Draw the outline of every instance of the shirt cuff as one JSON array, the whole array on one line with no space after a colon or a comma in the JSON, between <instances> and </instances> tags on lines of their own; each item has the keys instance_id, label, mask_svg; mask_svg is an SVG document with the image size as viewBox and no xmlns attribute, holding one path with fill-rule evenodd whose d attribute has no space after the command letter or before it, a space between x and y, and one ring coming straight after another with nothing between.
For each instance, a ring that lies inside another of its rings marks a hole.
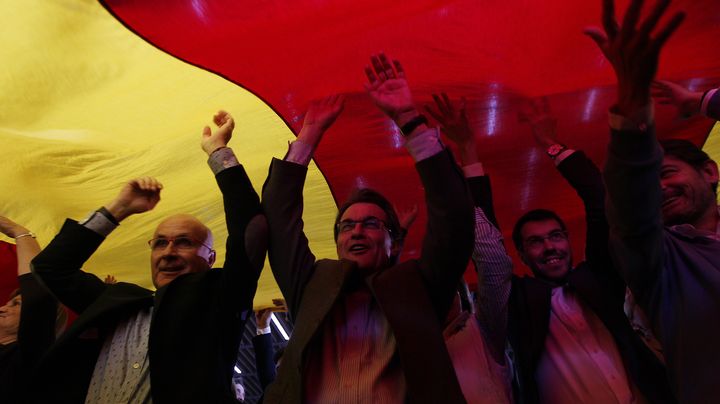
<instances>
[{"instance_id":1,"label":"shirt cuff","mask_svg":"<svg viewBox=\"0 0 720 404\"><path fill-rule=\"evenodd\" d=\"M654 121L654 111L653 104L651 103L645 107L638 111L630 117L625 117L614 112L612 107L609 114L609 123L611 128L618 131L646 131L648 127L652 125Z\"/></svg>"},{"instance_id":2,"label":"shirt cuff","mask_svg":"<svg viewBox=\"0 0 720 404\"><path fill-rule=\"evenodd\" d=\"M289 144L289 149L284 159L286 161L294 163L305 166L308 166L311 159L314 151L313 147L301 141L295 140Z\"/></svg>"},{"instance_id":3,"label":"shirt cuff","mask_svg":"<svg viewBox=\"0 0 720 404\"><path fill-rule=\"evenodd\" d=\"M414 134L406 138L405 145L406 148L415 161L418 162L433 156L441 152L444 148L439 137L439 131L435 128L427 128L427 129Z\"/></svg>"},{"instance_id":4,"label":"shirt cuff","mask_svg":"<svg viewBox=\"0 0 720 404\"><path fill-rule=\"evenodd\" d=\"M91 213L84 221L80 222L81 225L91 230L104 237L106 237L119 225L115 223L102 212L99 210Z\"/></svg>"},{"instance_id":5,"label":"shirt cuff","mask_svg":"<svg viewBox=\"0 0 720 404\"><path fill-rule=\"evenodd\" d=\"M713 89L706 92L703 97L701 105L701 114L705 116L709 116L708 114L708 110L710 102L713 97L719 89Z\"/></svg>"},{"instance_id":6,"label":"shirt cuff","mask_svg":"<svg viewBox=\"0 0 720 404\"><path fill-rule=\"evenodd\" d=\"M484 169L482 163L478 162L464 166L462 168L465 178L478 177L485 175Z\"/></svg>"},{"instance_id":7,"label":"shirt cuff","mask_svg":"<svg viewBox=\"0 0 720 404\"><path fill-rule=\"evenodd\" d=\"M268 327L262 328L257 328L256 335L261 335L270 334L271 332L271 328L269 325Z\"/></svg>"},{"instance_id":8,"label":"shirt cuff","mask_svg":"<svg viewBox=\"0 0 720 404\"><path fill-rule=\"evenodd\" d=\"M218 149L211 154L208 159L208 163L213 173L217 175L220 172L228 168L240 165L232 149L228 147L225 147Z\"/></svg>"},{"instance_id":9,"label":"shirt cuff","mask_svg":"<svg viewBox=\"0 0 720 404\"><path fill-rule=\"evenodd\" d=\"M564 160L571 155L576 152L574 149L567 149L557 155L555 159L554 158L554 163L556 167Z\"/></svg>"}]
</instances>

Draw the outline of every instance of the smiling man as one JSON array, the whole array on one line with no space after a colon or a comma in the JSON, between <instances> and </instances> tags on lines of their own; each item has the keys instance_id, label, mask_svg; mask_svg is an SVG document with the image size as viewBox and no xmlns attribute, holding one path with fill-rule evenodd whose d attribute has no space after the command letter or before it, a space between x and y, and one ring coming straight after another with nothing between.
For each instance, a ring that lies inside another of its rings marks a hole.
<instances>
[{"instance_id":1,"label":"smiling man","mask_svg":"<svg viewBox=\"0 0 720 404\"><path fill-rule=\"evenodd\" d=\"M617 100L610 110L611 133L607 161L604 172L608 191L608 220L610 224L610 245L617 267L650 320L652 329L661 344L668 369L669 384L681 403L705 403L717 401L718 377L720 366L720 297L720 217L715 196L718 180L718 166L695 146L685 141L659 142L656 138L650 87L658 70L661 51L666 42L681 25L686 15L681 11L667 12L670 1L657 1L644 13L642 0L632 0L621 23L616 17L614 0L603 0L602 28L591 28L586 31L612 66L617 80ZM702 108L707 115L718 117L718 101L713 90L702 99Z\"/></svg>"},{"instance_id":2,"label":"smiling man","mask_svg":"<svg viewBox=\"0 0 720 404\"><path fill-rule=\"evenodd\" d=\"M136 285L122 282L107 284L94 275L80 269L110 232L129 216L149 211L159 202L162 186L154 178L140 178L127 183L116 198L82 222L67 220L59 234L32 262L33 271L60 301L80 316L51 350L41 365L39 372L54 376L38 378L45 385L32 391L32 402L95 403L121 402L144 403L236 403L232 380L233 370L245 319L252 309L252 303L265 254L263 224L258 198L244 170L228 147L234 124L229 114L221 111L213 118L219 128L213 133L207 126L203 133L202 145L222 193L228 230L226 260L223 268L213 269L215 255L211 231L195 217L185 214L171 216L160 222L149 243L151 274L155 292Z\"/></svg>"},{"instance_id":3,"label":"smiling man","mask_svg":"<svg viewBox=\"0 0 720 404\"><path fill-rule=\"evenodd\" d=\"M573 252L564 221L555 212L543 209L530 210L518 219L513 230L513 242L522 261L532 270L534 277L513 276L509 304L509 337L516 354L522 401L548 403L600 402L674 402L665 382L665 368L634 330L624 311L626 285L611 261L608 246L608 227L604 206L605 189L599 169L583 152L569 149L557 141L556 122L545 100L535 102L522 116L531 126L536 142L545 149L559 171L581 198L585 207L586 243L584 260L573 266Z\"/></svg>"},{"instance_id":4,"label":"smiling man","mask_svg":"<svg viewBox=\"0 0 720 404\"><path fill-rule=\"evenodd\" d=\"M416 162L416 167L425 190L428 214L428 225L420 258L397 264L402 238L397 215L390 202L378 192L367 189L357 190L339 209L334 228L338 259L317 260L309 248L302 221L303 185L309 161L322 136L341 112L343 104L339 97L330 97L310 105L301 131L284 160L274 159L263 192L263 206L270 232L269 259L275 277L284 295L295 326L276 379L266 390L264 403L349 403L372 402L397 403L429 402L460 403L464 399L442 336L442 326L471 253L473 237L472 205L462 177L450 154L440 143L437 130L429 128L415 106L400 63L381 55L371 59L372 65L365 70L370 83L365 87L375 104L398 125L405 137L405 145Z\"/></svg>"}]
</instances>

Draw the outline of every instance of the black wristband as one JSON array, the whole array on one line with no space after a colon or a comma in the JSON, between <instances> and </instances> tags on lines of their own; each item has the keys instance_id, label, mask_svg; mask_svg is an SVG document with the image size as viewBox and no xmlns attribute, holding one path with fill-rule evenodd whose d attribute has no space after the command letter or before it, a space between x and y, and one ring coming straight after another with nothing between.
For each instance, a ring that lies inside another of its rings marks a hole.
<instances>
[{"instance_id":1,"label":"black wristband","mask_svg":"<svg viewBox=\"0 0 720 404\"><path fill-rule=\"evenodd\" d=\"M419 126L423 124L429 124L427 119L424 115L420 114L407 122L400 128L401 131L404 136L408 136L410 134Z\"/></svg>"}]
</instances>

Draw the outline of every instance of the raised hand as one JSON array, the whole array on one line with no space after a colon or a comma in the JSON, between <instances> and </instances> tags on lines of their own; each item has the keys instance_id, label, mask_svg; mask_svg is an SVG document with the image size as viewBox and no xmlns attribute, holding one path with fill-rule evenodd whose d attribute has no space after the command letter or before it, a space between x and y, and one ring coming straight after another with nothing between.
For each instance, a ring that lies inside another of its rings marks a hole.
<instances>
[{"instance_id":1,"label":"raised hand","mask_svg":"<svg viewBox=\"0 0 720 404\"><path fill-rule=\"evenodd\" d=\"M549 102L546 97L536 98L523 105L518 114L519 121L530 125L534 139L539 146L546 148L557 143L557 119L551 112Z\"/></svg>"},{"instance_id":2,"label":"raised hand","mask_svg":"<svg viewBox=\"0 0 720 404\"><path fill-rule=\"evenodd\" d=\"M271 315L273 310L268 308L255 312L256 320L256 324L258 329L263 329L268 327Z\"/></svg>"},{"instance_id":3,"label":"raised hand","mask_svg":"<svg viewBox=\"0 0 720 404\"><path fill-rule=\"evenodd\" d=\"M162 185L155 178L149 177L142 177L137 179L134 179L125 184L118 195L106 208L113 216L116 220L120 221L130 215L150 211L156 206L160 199L160 193L162 189Z\"/></svg>"},{"instance_id":4,"label":"raised hand","mask_svg":"<svg viewBox=\"0 0 720 404\"><path fill-rule=\"evenodd\" d=\"M652 96L659 104L666 105L673 105L677 109L679 117L688 118L701 112L701 104L703 93L691 91L673 82L661 80L657 80L652 83Z\"/></svg>"},{"instance_id":5,"label":"raised hand","mask_svg":"<svg viewBox=\"0 0 720 404\"><path fill-rule=\"evenodd\" d=\"M298 140L314 147L318 145L324 134L335 121L344 109L344 97L340 95L332 95L315 101L312 101L308 107L300 134L298 136Z\"/></svg>"},{"instance_id":6,"label":"raised hand","mask_svg":"<svg viewBox=\"0 0 720 404\"><path fill-rule=\"evenodd\" d=\"M416 204L410 208L401 210L396 209L401 229L407 232L412 225L416 219L418 214L418 205Z\"/></svg>"},{"instance_id":7,"label":"raised hand","mask_svg":"<svg viewBox=\"0 0 720 404\"><path fill-rule=\"evenodd\" d=\"M445 92L440 95L434 94L432 96L434 100L436 109L429 105L425 105L425 110L439 123L444 134L453 142L461 147L466 143L474 141L474 136L469 123L466 112L466 101L463 97L456 107L451 101Z\"/></svg>"},{"instance_id":8,"label":"raised hand","mask_svg":"<svg viewBox=\"0 0 720 404\"><path fill-rule=\"evenodd\" d=\"M396 122L397 126L402 126L413 118L418 115L406 78L405 72L400 63L396 60L391 61L384 53L380 53L380 55L371 57L371 66L365 66L365 72L369 82L365 87L368 93L376 105L387 115Z\"/></svg>"},{"instance_id":9,"label":"raised hand","mask_svg":"<svg viewBox=\"0 0 720 404\"><path fill-rule=\"evenodd\" d=\"M586 28L585 33L593 39L613 67L617 78L618 92L617 113L629 117L645 108L650 103L650 87L657 71L660 49L682 22L685 16L683 12L676 12L663 27L653 36L650 35L668 7L670 0L658 0L646 19L639 23L643 0L632 0L628 8L621 26L616 22L614 0L603 0L603 28Z\"/></svg>"},{"instance_id":10,"label":"raised hand","mask_svg":"<svg viewBox=\"0 0 720 404\"><path fill-rule=\"evenodd\" d=\"M11 238L16 238L18 235L30 233L28 229L22 226L3 216L0 216L0 233L1 233Z\"/></svg>"},{"instance_id":11,"label":"raised hand","mask_svg":"<svg viewBox=\"0 0 720 404\"><path fill-rule=\"evenodd\" d=\"M447 138L458 146L461 161L463 165L467 165L479 162L479 157L477 153L475 136L470 126L466 111L466 101L463 97L456 107L445 93L441 93L441 97L433 93L433 98L437 109L433 109L430 105L425 105L425 110L440 124L442 132L446 135Z\"/></svg>"},{"instance_id":12,"label":"raised hand","mask_svg":"<svg viewBox=\"0 0 720 404\"><path fill-rule=\"evenodd\" d=\"M232 136L235 124L231 115L227 111L220 110L213 116L213 121L218 128L213 132L209 126L205 126L202 133L201 146L204 151L209 155L221 148L226 147Z\"/></svg>"},{"instance_id":13,"label":"raised hand","mask_svg":"<svg viewBox=\"0 0 720 404\"><path fill-rule=\"evenodd\" d=\"M105 280L104 278L104 283L107 284L113 284L117 283L117 282L116 278L112 275L106 275Z\"/></svg>"}]
</instances>

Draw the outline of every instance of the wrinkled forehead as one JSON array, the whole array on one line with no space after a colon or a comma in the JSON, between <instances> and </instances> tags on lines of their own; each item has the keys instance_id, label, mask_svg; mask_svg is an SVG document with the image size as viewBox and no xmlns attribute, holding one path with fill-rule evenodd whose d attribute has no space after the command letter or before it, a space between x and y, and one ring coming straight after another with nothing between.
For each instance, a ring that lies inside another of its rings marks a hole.
<instances>
[{"instance_id":1,"label":"wrinkled forehead","mask_svg":"<svg viewBox=\"0 0 720 404\"><path fill-rule=\"evenodd\" d=\"M186 215L176 215L168 218L162 221L157 227L152 237L166 237L189 236L204 241L208 236L208 230L201 222L192 216Z\"/></svg>"},{"instance_id":2,"label":"wrinkled forehead","mask_svg":"<svg viewBox=\"0 0 720 404\"><path fill-rule=\"evenodd\" d=\"M381 207L373 203L359 202L349 206L343 213L339 221L348 220L356 220L354 221L362 220L368 217L372 216L384 221L387 221L387 215Z\"/></svg>"}]
</instances>

